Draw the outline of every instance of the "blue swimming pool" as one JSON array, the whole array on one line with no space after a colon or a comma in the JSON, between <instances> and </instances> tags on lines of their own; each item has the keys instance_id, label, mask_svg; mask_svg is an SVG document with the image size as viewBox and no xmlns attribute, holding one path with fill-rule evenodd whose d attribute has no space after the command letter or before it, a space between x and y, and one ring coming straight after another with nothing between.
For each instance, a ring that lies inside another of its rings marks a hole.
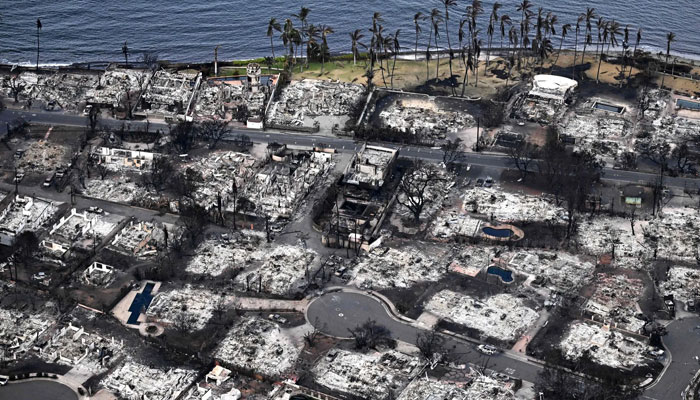
<instances>
[{"instance_id":1,"label":"blue swimming pool","mask_svg":"<svg viewBox=\"0 0 700 400\"><path fill-rule=\"evenodd\" d=\"M624 111L624 107L607 104L598 102L594 103L594 108L605 111L616 113L621 113Z\"/></svg>"},{"instance_id":2,"label":"blue swimming pool","mask_svg":"<svg viewBox=\"0 0 700 400\"><path fill-rule=\"evenodd\" d=\"M147 283L141 293L136 294L128 311L131 312L127 324L135 325L139 324L138 320L140 313L145 311L149 306L153 298L152 291L155 285L154 283Z\"/></svg>"},{"instance_id":3,"label":"blue swimming pool","mask_svg":"<svg viewBox=\"0 0 700 400\"><path fill-rule=\"evenodd\" d=\"M484 233L490 236L501 238L509 238L513 236L514 232L510 229L497 229L490 227L483 227L482 230Z\"/></svg>"},{"instance_id":4,"label":"blue swimming pool","mask_svg":"<svg viewBox=\"0 0 700 400\"><path fill-rule=\"evenodd\" d=\"M509 283L513 281L512 271L507 270L496 266L491 266L487 269L487 273L490 274L499 276L501 280L505 283Z\"/></svg>"},{"instance_id":5,"label":"blue swimming pool","mask_svg":"<svg viewBox=\"0 0 700 400\"><path fill-rule=\"evenodd\" d=\"M696 111L700 110L700 102L688 101L690 100L682 99L678 99L677 101L677 105L678 107Z\"/></svg>"}]
</instances>

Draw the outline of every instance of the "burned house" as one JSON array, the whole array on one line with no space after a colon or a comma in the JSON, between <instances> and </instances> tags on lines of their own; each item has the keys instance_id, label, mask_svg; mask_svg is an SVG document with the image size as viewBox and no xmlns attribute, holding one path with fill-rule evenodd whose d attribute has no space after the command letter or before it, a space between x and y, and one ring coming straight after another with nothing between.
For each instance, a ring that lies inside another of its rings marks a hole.
<instances>
[{"instance_id":1,"label":"burned house","mask_svg":"<svg viewBox=\"0 0 700 400\"><path fill-rule=\"evenodd\" d=\"M142 170L147 169L159 154L146 151L105 147L101 146L93 149L92 155L98 163L103 164L109 169L116 170L123 169L129 169Z\"/></svg>"},{"instance_id":2,"label":"burned house","mask_svg":"<svg viewBox=\"0 0 700 400\"><path fill-rule=\"evenodd\" d=\"M531 121L544 122L551 122L559 113L562 107L572 99L575 90L578 84L575 80L555 75L534 75L532 82L532 87L522 99L519 108L516 112L520 117Z\"/></svg>"},{"instance_id":3,"label":"burned house","mask_svg":"<svg viewBox=\"0 0 700 400\"><path fill-rule=\"evenodd\" d=\"M12 245L16 237L24 231L36 231L54 215L57 211L57 207L51 202L34 197L18 195L9 196L0 202L0 244L8 246Z\"/></svg>"},{"instance_id":4,"label":"burned house","mask_svg":"<svg viewBox=\"0 0 700 400\"><path fill-rule=\"evenodd\" d=\"M148 87L142 95L138 104L136 115L147 117L152 117L175 120L178 119L187 119L190 114L193 102L202 79L202 73L184 72L181 71L173 73L163 70L159 70L153 76Z\"/></svg>"},{"instance_id":5,"label":"burned house","mask_svg":"<svg viewBox=\"0 0 700 400\"><path fill-rule=\"evenodd\" d=\"M377 146L371 146L365 145L354 157L346 169L343 178L344 183L357 186L361 188L376 190L383 186L385 181L392 171L395 162L398 157L398 150Z\"/></svg>"}]
</instances>

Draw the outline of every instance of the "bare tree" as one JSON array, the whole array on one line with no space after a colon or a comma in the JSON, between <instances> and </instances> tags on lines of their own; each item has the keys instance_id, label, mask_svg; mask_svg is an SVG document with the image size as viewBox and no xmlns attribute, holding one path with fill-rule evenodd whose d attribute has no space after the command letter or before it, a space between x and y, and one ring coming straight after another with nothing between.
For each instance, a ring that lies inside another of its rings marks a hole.
<instances>
[{"instance_id":1,"label":"bare tree","mask_svg":"<svg viewBox=\"0 0 700 400\"><path fill-rule=\"evenodd\" d=\"M99 163L96 167L101 180L104 180L109 173L110 171L108 167L103 163Z\"/></svg>"},{"instance_id":2,"label":"bare tree","mask_svg":"<svg viewBox=\"0 0 700 400\"><path fill-rule=\"evenodd\" d=\"M438 333L433 329L433 330L420 333L417 337L416 345L418 348L421 354L429 364L431 370L435 368L439 362L445 363L448 358L448 353L445 347L445 340L443 336Z\"/></svg>"},{"instance_id":3,"label":"bare tree","mask_svg":"<svg viewBox=\"0 0 700 400\"><path fill-rule=\"evenodd\" d=\"M531 144L524 141L522 141L515 146L508 149L508 154L511 164L517 168L521 174L521 179L525 181L530 164L539 157L539 146Z\"/></svg>"},{"instance_id":4,"label":"bare tree","mask_svg":"<svg viewBox=\"0 0 700 400\"><path fill-rule=\"evenodd\" d=\"M692 167L691 155L688 144L684 142L673 149L671 153L671 157L675 162L679 173L684 173Z\"/></svg>"},{"instance_id":5,"label":"bare tree","mask_svg":"<svg viewBox=\"0 0 700 400\"><path fill-rule=\"evenodd\" d=\"M391 331L387 328L381 325L379 325L373 320L369 319L365 322L352 329L348 329L348 330L355 342L356 349L360 350L373 349L380 345L389 345L393 344L393 340L391 337Z\"/></svg>"},{"instance_id":6,"label":"bare tree","mask_svg":"<svg viewBox=\"0 0 700 400\"><path fill-rule=\"evenodd\" d=\"M318 328L319 324L319 319L320 318L316 317L312 325L312 330L308 332L304 335L304 340L310 348L315 346L320 335L322 334L320 329Z\"/></svg>"},{"instance_id":7,"label":"bare tree","mask_svg":"<svg viewBox=\"0 0 700 400\"><path fill-rule=\"evenodd\" d=\"M142 175L144 183L158 192L164 190L167 186L171 184L175 174L175 169L170 159L164 155L160 157L156 157L151 163L151 167L150 171Z\"/></svg>"},{"instance_id":8,"label":"bare tree","mask_svg":"<svg viewBox=\"0 0 700 400\"><path fill-rule=\"evenodd\" d=\"M421 213L425 206L433 200L428 195L428 188L439 181L443 180L438 172L431 166L417 159L409 170L404 175L399 185L399 195L397 198L397 202L407 208L413 215L415 222L419 222Z\"/></svg>"},{"instance_id":9,"label":"bare tree","mask_svg":"<svg viewBox=\"0 0 700 400\"><path fill-rule=\"evenodd\" d=\"M453 167L455 163L459 161L463 155L465 148L462 139L458 138L454 140L449 139L440 147L443 152L443 162L449 171Z\"/></svg>"},{"instance_id":10,"label":"bare tree","mask_svg":"<svg viewBox=\"0 0 700 400\"><path fill-rule=\"evenodd\" d=\"M25 90L26 86L27 85L23 82L25 81L20 80L18 76L15 76L11 78L9 82L10 86L10 93L13 98L16 104L19 100L19 95Z\"/></svg>"},{"instance_id":11,"label":"bare tree","mask_svg":"<svg viewBox=\"0 0 700 400\"><path fill-rule=\"evenodd\" d=\"M204 232L204 231L209 219L209 213L201 206L197 204L191 204L180 202L180 219L184 226L185 232L188 236L190 240L190 243L194 245Z\"/></svg>"},{"instance_id":12,"label":"bare tree","mask_svg":"<svg viewBox=\"0 0 700 400\"><path fill-rule=\"evenodd\" d=\"M209 149L215 149L218 143L225 137L231 133L227 122L222 120L209 120L201 123L198 130L200 135L204 138L209 141Z\"/></svg>"}]
</instances>

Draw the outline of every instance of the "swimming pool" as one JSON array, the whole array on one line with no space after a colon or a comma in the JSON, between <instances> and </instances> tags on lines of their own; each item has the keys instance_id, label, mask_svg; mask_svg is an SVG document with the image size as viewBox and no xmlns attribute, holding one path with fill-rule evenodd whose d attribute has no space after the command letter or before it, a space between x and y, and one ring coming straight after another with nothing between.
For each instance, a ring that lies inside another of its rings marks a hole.
<instances>
[{"instance_id":1,"label":"swimming pool","mask_svg":"<svg viewBox=\"0 0 700 400\"><path fill-rule=\"evenodd\" d=\"M510 229L504 228L506 229L497 229L490 227L483 227L482 230L487 235L499 238L509 238L513 236L514 232Z\"/></svg>"},{"instance_id":2,"label":"swimming pool","mask_svg":"<svg viewBox=\"0 0 700 400\"><path fill-rule=\"evenodd\" d=\"M594 108L601 110L619 114L623 112L625 108L624 107L612 105L604 103L597 102L594 104Z\"/></svg>"},{"instance_id":3,"label":"swimming pool","mask_svg":"<svg viewBox=\"0 0 700 400\"><path fill-rule=\"evenodd\" d=\"M128 311L131 312L130 316L127 321L127 324L135 325L139 325L138 319L141 313L145 311L149 306L154 296L151 293L155 285L156 284L148 282L144 287L143 291L135 296L130 307L129 307Z\"/></svg>"},{"instance_id":4,"label":"swimming pool","mask_svg":"<svg viewBox=\"0 0 700 400\"><path fill-rule=\"evenodd\" d=\"M496 266L489 266L486 273L499 276L501 280L505 283L509 283L513 281L512 271L507 270Z\"/></svg>"},{"instance_id":5,"label":"swimming pool","mask_svg":"<svg viewBox=\"0 0 700 400\"><path fill-rule=\"evenodd\" d=\"M681 108L697 111L700 111L700 102L696 102L684 99L678 99L677 102L677 106Z\"/></svg>"}]
</instances>

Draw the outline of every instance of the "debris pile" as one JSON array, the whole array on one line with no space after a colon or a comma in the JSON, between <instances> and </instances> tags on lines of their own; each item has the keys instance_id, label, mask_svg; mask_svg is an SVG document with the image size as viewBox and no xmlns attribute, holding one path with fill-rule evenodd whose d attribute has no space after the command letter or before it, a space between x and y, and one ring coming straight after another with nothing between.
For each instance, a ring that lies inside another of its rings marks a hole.
<instances>
[{"instance_id":1,"label":"debris pile","mask_svg":"<svg viewBox=\"0 0 700 400\"><path fill-rule=\"evenodd\" d=\"M478 236L479 232L478 230L482 221L461 213L455 212L446 212L438 215L433 225L431 233L433 237L447 239L465 237L471 237Z\"/></svg>"},{"instance_id":2,"label":"debris pile","mask_svg":"<svg viewBox=\"0 0 700 400\"><path fill-rule=\"evenodd\" d=\"M147 114L157 114L170 117L178 115L187 115L192 101L201 79L201 73L195 73L179 72L173 73L163 70L158 70L151 79L150 84L143 95L140 104L141 109Z\"/></svg>"},{"instance_id":3,"label":"debris pile","mask_svg":"<svg viewBox=\"0 0 700 400\"><path fill-rule=\"evenodd\" d=\"M83 272L82 277L84 282L88 285L100 287L106 287L114 281L115 277L115 272L114 267L95 261Z\"/></svg>"},{"instance_id":4,"label":"debris pile","mask_svg":"<svg viewBox=\"0 0 700 400\"><path fill-rule=\"evenodd\" d=\"M503 341L511 341L517 339L538 319L539 315L535 310L525 306L522 299L509 294L500 294L492 296L484 301L448 290L444 290L434 295L425 306L425 310L457 323L480 331L484 337L489 337Z\"/></svg>"},{"instance_id":5,"label":"debris pile","mask_svg":"<svg viewBox=\"0 0 700 400\"><path fill-rule=\"evenodd\" d=\"M269 377L277 377L292 368L300 352L295 346L292 338L282 331L276 323L262 318L254 317L245 317L237 321L215 352L215 357L221 360L226 364L241 370L254 372Z\"/></svg>"},{"instance_id":6,"label":"debris pile","mask_svg":"<svg viewBox=\"0 0 700 400\"><path fill-rule=\"evenodd\" d=\"M585 253L598 257L603 254L615 254L615 264L620 267L634 269L638 269L642 266L639 261L645 259L650 253L648 248L644 245L643 228L636 228L633 236L630 221L626 219L617 217L599 218L590 217L579 222L578 235L578 241Z\"/></svg>"},{"instance_id":7,"label":"debris pile","mask_svg":"<svg viewBox=\"0 0 700 400\"><path fill-rule=\"evenodd\" d=\"M667 275L666 280L660 283L660 288L664 295L673 294L674 298L683 301L693 301L700 296L700 270L687 267L675 266L669 269Z\"/></svg>"},{"instance_id":8,"label":"debris pile","mask_svg":"<svg viewBox=\"0 0 700 400\"><path fill-rule=\"evenodd\" d=\"M155 255L157 251L165 246L165 239L166 231L170 240L175 240L179 232L178 228L172 225L166 224L160 224L148 222L131 220L120 232L115 235L110 247L123 254L139 257L146 257Z\"/></svg>"},{"instance_id":9,"label":"debris pile","mask_svg":"<svg viewBox=\"0 0 700 400\"><path fill-rule=\"evenodd\" d=\"M641 310L637 302L640 298L644 290L644 285L641 279L629 278L622 274L618 274L596 273L595 291L589 298L583 308L587 312L600 316L605 323L613 322L619 327L635 332L640 331L646 322L637 318L636 315L640 314Z\"/></svg>"},{"instance_id":10,"label":"debris pile","mask_svg":"<svg viewBox=\"0 0 700 400\"><path fill-rule=\"evenodd\" d=\"M79 366L90 371L94 376L104 372L117 360L122 348L123 344L113 338L108 339L93 333L86 332L84 328L70 324L60 328L42 345L36 346L42 359L50 363L57 363L72 366Z\"/></svg>"},{"instance_id":11,"label":"debris pile","mask_svg":"<svg viewBox=\"0 0 700 400\"><path fill-rule=\"evenodd\" d=\"M263 234L254 232L247 232L236 237L232 240L208 240L201 243L195 252L195 256L191 259L186 268L187 273L207 275L214 277L220 276L227 269L236 269L245 267L252 260L258 260L262 259L263 255L258 249L264 239Z\"/></svg>"},{"instance_id":12,"label":"debris pile","mask_svg":"<svg viewBox=\"0 0 700 400\"><path fill-rule=\"evenodd\" d=\"M595 268L593 263L583 261L576 257L562 252L536 251L521 251L514 254L508 261L508 266L514 270L525 275L543 277L560 291L567 292L573 292L585 285L590 279ZM507 260L509 254L505 254L500 257Z\"/></svg>"},{"instance_id":13,"label":"debris pile","mask_svg":"<svg viewBox=\"0 0 700 400\"><path fill-rule=\"evenodd\" d=\"M194 288L188 284L182 288L168 291L160 291L156 294L146 312L147 317L149 321L156 321L171 325L176 325L176 328L184 328L190 331L197 331L203 329L212 317L216 304L210 291L201 289Z\"/></svg>"},{"instance_id":14,"label":"debris pile","mask_svg":"<svg viewBox=\"0 0 700 400\"><path fill-rule=\"evenodd\" d=\"M347 393L367 399L384 399L388 396L390 391L397 392L404 388L410 380L421 372L421 361L416 357L407 355L391 350L383 353L375 352L365 354L333 349L313 369L317 383L331 389Z\"/></svg>"},{"instance_id":15,"label":"debris pile","mask_svg":"<svg viewBox=\"0 0 700 400\"><path fill-rule=\"evenodd\" d=\"M452 400L474 399L485 400L510 400L515 399L514 393L502 382L494 378L473 372L474 377L469 384L463 387L450 382L446 382L430 379L416 379L411 382L401 394L397 400L424 400L429 399Z\"/></svg>"},{"instance_id":16,"label":"debris pile","mask_svg":"<svg viewBox=\"0 0 700 400\"><path fill-rule=\"evenodd\" d=\"M73 111L78 111L84 102L87 92L96 87L99 80L99 76L97 72L93 73L73 73L58 71L58 72L46 74L39 74L32 72L23 72L17 76L8 76L3 81L3 89L7 95L11 95L11 88L13 85L24 86L19 98L25 98L46 103L47 109L53 110L57 107L61 109Z\"/></svg>"},{"instance_id":17,"label":"debris pile","mask_svg":"<svg viewBox=\"0 0 700 400\"><path fill-rule=\"evenodd\" d=\"M20 159L17 162L17 168L27 172L48 173L52 173L64 165L68 164L70 160L70 154L69 149L65 146L51 143L45 140L40 140L31 142Z\"/></svg>"},{"instance_id":18,"label":"debris pile","mask_svg":"<svg viewBox=\"0 0 700 400\"><path fill-rule=\"evenodd\" d=\"M0 326L0 345L5 351L5 358L14 360L18 359L31 350L39 338L55 321L53 312L49 309L34 311L30 314L14 309L10 309L0 308L0 320L4 322Z\"/></svg>"},{"instance_id":19,"label":"debris pile","mask_svg":"<svg viewBox=\"0 0 700 400\"><path fill-rule=\"evenodd\" d=\"M51 229L48 236L42 243L44 247L63 255L69 248L89 249L93 249L101 243L117 226L122 217L114 215L102 215L91 212L87 210L80 213L73 207L69 215L61 218Z\"/></svg>"},{"instance_id":20,"label":"debris pile","mask_svg":"<svg viewBox=\"0 0 700 400\"><path fill-rule=\"evenodd\" d=\"M143 187L122 177L116 177L112 178L108 177L103 180L97 179L91 179L86 181L86 186L83 190L83 196L126 204L130 204L144 195L147 190Z\"/></svg>"},{"instance_id":21,"label":"debris pile","mask_svg":"<svg viewBox=\"0 0 700 400\"><path fill-rule=\"evenodd\" d=\"M433 249L427 254L415 248L409 247L401 250L392 248L378 248L369 252L366 257L362 257L352 272L352 279L350 283L362 288L388 288L392 287L409 288L420 282L427 281L438 281L447 272L447 268L443 264L444 249Z\"/></svg>"},{"instance_id":22,"label":"debris pile","mask_svg":"<svg viewBox=\"0 0 700 400\"><path fill-rule=\"evenodd\" d=\"M425 138L444 139L447 135L461 132L476 125L474 117L466 112L454 111L440 108L432 101L426 101L422 99L403 99L394 102L379 113L380 126L398 130L402 132L420 136Z\"/></svg>"},{"instance_id":23,"label":"debris pile","mask_svg":"<svg viewBox=\"0 0 700 400\"><path fill-rule=\"evenodd\" d=\"M645 355L648 351L652 350L650 346L637 339L624 335L605 326L577 321L571 324L566 334L559 345L565 357L570 360L578 360L585 354L589 355L593 361L599 364L616 368L633 368L644 363L647 359Z\"/></svg>"},{"instance_id":24,"label":"debris pile","mask_svg":"<svg viewBox=\"0 0 700 400\"><path fill-rule=\"evenodd\" d=\"M148 85L150 75L147 71L134 69L113 69L105 71L99 78L97 86L87 91L85 97L86 103L104 107L118 108L121 105L130 100L133 105L136 101L138 95L143 88Z\"/></svg>"},{"instance_id":25,"label":"debris pile","mask_svg":"<svg viewBox=\"0 0 700 400\"><path fill-rule=\"evenodd\" d=\"M198 372L190 369L176 368L165 369L147 366L130 359L114 370L102 381L102 385L114 393L120 398L131 400L147 399L152 400L168 400L177 398L196 378Z\"/></svg>"},{"instance_id":26,"label":"debris pile","mask_svg":"<svg viewBox=\"0 0 700 400\"><path fill-rule=\"evenodd\" d=\"M287 295L304 288L310 277L321 264L316 252L297 246L284 245L275 247L263 255L262 264L237 276L235 280L236 285L247 291L254 290L274 294Z\"/></svg>"},{"instance_id":27,"label":"debris pile","mask_svg":"<svg viewBox=\"0 0 700 400\"><path fill-rule=\"evenodd\" d=\"M475 187L467 189L463 197L463 207L464 211L475 213L482 214L502 222L510 222L525 221L529 222L542 221L559 222L565 217L565 210L556 206L542 196L534 196L504 192L494 188L483 188Z\"/></svg>"},{"instance_id":28,"label":"debris pile","mask_svg":"<svg viewBox=\"0 0 700 400\"><path fill-rule=\"evenodd\" d=\"M19 195L15 195L14 198L6 208L0 212L0 243L7 246L12 245L16 236L25 231L37 231L58 211L57 207L51 202L46 201L39 198Z\"/></svg>"},{"instance_id":29,"label":"debris pile","mask_svg":"<svg viewBox=\"0 0 700 400\"><path fill-rule=\"evenodd\" d=\"M362 85L340 82L304 79L304 80L292 82L286 87L282 89L276 101L274 101L268 114L268 120L274 125L308 126L313 124L309 121L317 117L334 116L339 117L348 115L360 100L365 90Z\"/></svg>"}]
</instances>

